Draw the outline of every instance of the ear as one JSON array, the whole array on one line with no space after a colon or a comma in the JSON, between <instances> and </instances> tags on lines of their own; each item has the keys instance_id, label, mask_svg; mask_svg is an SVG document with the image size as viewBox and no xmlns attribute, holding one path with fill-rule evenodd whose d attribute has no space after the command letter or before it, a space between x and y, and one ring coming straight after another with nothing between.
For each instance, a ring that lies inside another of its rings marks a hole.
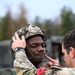
<instances>
[{"instance_id":1,"label":"ear","mask_svg":"<svg viewBox=\"0 0 75 75\"><path fill-rule=\"evenodd\" d=\"M75 48L71 47L70 48L70 55L73 59L75 56Z\"/></svg>"}]
</instances>

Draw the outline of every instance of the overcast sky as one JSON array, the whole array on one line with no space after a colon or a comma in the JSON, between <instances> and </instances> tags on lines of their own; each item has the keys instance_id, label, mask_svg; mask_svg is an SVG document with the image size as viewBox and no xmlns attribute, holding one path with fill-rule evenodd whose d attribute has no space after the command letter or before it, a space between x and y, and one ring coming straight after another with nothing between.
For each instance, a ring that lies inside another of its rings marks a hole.
<instances>
[{"instance_id":1,"label":"overcast sky","mask_svg":"<svg viewBox=\"0 0 75 75\"><path fill-rule=\"evenodd\" d=\"M25 5L27 9L28 15L28 19L33 20L35 20L33 19L37 16L39 16L43 19L49 18L48 19L50 18L53 19L58 16L59 16L60 13L62 8L65 6L68 7L70 7L75 14L75 0L0 0L0 17L4 16L7 10L7 7L11 6L10 7L13 13L17 13L19 9L20 8L18 8L20 3L26 4Z\"/></svg>"}]
</instances>

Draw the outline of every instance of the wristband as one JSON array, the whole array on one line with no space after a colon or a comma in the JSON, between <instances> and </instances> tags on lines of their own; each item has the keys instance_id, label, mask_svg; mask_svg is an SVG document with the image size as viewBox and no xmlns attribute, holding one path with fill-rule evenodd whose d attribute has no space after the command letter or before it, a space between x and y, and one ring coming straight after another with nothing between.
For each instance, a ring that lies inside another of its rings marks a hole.
<instances>
[{"instance_id":1,"label":"wristband","mask_svg":"<svg viewBox=\"0 0 75 75\"><path fill-rule=\"evenodd\" d=\"M16 47L14 50L15 52L25 48L21 47Z\"/></svg>"}]
</instances>

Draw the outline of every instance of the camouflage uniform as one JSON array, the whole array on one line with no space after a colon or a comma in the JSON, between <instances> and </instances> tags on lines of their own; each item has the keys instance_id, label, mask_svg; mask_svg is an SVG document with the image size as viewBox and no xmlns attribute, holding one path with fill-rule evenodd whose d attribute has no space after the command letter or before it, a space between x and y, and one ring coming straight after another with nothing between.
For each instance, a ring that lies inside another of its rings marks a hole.
<instances>
[{"instance_id":1,"label":"camouflage uniform","mask_svg":"<svg viewBox=\"0 0 75 75\"><path fill-rule=\"evenodd\" d=\"M14 66L16 70L17 75L75 75L75 68L62 68L55 66L53 66L47 69L48 68L41 67L37 69L28 59L26 55L24 50L22 49L20 50L15 52L15 55Z\"/></svg>"}]
</instances>

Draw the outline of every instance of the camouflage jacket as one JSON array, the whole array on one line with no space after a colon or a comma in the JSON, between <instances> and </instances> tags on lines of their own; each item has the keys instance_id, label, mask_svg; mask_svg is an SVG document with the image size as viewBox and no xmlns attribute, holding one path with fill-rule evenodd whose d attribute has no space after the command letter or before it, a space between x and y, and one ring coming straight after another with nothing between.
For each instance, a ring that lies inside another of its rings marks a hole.
<instances>
[{"instance_id":1,"label":"camouflage jacket","mask_svg":"<svg viewBox=\"0 0 75 75\"><path fill-rule=\"evenodd\" d=\"M16 52L15 51L15 56L14 65L17 75L75 75L75 68L62 68L55 66L51 66L53 67L47 68L41 67L37 69L28 59L26 55L24 50L22 49L20 50Z\"/></svg>"}]
</instances>

